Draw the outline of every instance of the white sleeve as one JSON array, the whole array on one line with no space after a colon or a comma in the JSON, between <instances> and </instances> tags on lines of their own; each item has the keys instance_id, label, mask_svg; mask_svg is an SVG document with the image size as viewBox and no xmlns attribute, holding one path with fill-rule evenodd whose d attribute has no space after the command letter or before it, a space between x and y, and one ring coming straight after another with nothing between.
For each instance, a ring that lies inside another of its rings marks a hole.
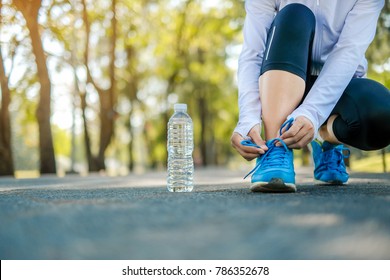
<instances>
[{"instance_id":1,"label":"white sleeve","mask_svg":"<svg viewBox=\"0 0 390 280\"><path fill-rule=\"evenodd\" d=\"M360 63L364 58L365 53L375 34L378 18L381 10L384 4L384 0L358 0L353 8L349 13L345 21L343 29L336 44L326 60L318 78L309 92L304 101L288 118L293 117L304 116L311 120L317 132L320 126L325 122L354 75Z\"/></svg>"},{"instance_id":2,"label":"white sleeve","mask_svg":"<svg viewBox=\"0 0 390 280\"><path fill-rule=\"evenodd\" d=\"M263 56L266 46L267 35L275 14L276 6L275 1L270 1L248 0L245 2L246 16L243 31L244 40L242 49L238 63L238 86L239 96L238 100L239 110L239 118L238 123L234 131L246 137L252 127L261 122L261 108L259 92L259 84L258 84Z\"/></svg>"}]
</instances>

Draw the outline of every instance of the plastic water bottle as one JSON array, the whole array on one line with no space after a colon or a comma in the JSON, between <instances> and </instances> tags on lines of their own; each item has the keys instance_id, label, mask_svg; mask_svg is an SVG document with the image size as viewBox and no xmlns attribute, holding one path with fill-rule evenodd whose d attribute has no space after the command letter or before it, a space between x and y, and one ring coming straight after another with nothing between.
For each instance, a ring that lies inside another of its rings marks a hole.
<instances>
[{"instance_id":1,"label":"plastic water bottle","mask_svg":"<svg viewBox=\"0 0 390 280\"><path fill-rule=\"evenodd\" d=\"M174 113L171 117L168 123L168 137L167 141L168 157L168 166L167 189L171 192L191 192L193 188L193 177L194 167L192 155L193 149L193 125L191 117L187 113L187 104L174 104Z\"/></svg>"}]
</instances>

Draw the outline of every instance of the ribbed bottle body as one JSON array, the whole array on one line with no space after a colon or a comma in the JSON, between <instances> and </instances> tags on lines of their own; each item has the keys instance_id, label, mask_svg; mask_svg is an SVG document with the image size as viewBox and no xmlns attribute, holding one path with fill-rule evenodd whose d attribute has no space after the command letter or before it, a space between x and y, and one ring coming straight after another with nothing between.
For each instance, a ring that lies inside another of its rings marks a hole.
<instances>
[{"instance_id":1,"label":"ribbed bottle body","mask_svg":"<svg viewBox=\"0 0 390 280\"><path fill-rule=\"evenodd\" d=\"M168 141L167 145L168 153L168 166L167 187L170 192L190 192L193 188L193 179L194 167L192 155L193 149L193 124L189 115L184 111L175 111L174 115L170 119L168 125Z\"/></svg>"}]
</instances>

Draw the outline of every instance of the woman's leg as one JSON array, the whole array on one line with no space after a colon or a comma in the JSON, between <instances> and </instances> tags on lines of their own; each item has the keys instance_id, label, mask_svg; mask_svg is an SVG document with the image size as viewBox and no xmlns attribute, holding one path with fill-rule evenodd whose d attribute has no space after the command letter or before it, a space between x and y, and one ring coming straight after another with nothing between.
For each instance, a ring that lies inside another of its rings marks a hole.
<instances>
[{"instance_id":1,"label":"woman's leg","mask_svg":"<svg viewBox=\"0 0 390 280\"><path fill-rule=\"evenodd\" d=\"M305 84L311 53L311 48L315 30L315 18L313 13L306 6L299 4L290 4L280 11L277 15L270 29L267 44L267 48L264 54L261 75L259 81L259 89L262 106L262 116L265 132L265 139L268 140L277 137L280 127L289 115L299 104L302 101L305 89Z\"/></svg>"},{"instance_id":2,"label":"woman's leg","mask_svg":"<svg viewBox=\"0 0 390 280\"><path fill-rule=\"evenodd\" d=\"M327 124L320 131L320 135L328 141L332 143L344 143L362 150L375 150L383 148L390 144L390 91L378 82L369 79L361 78L353 78L332 112Z\"/></svg>"},{"instance_id":3,"label":"woman's leg","mask_svg":"<svg viewBox=\"0 0 390 280\"><path fill-rule=\"evenodd\" d=\"M260 77L259 85L261 102L262 104L262 118L264 126L265 138L267 140L278 137L280 127L286 119L289 114L298 106L302 99L305 89L305 80L298 76L287 71L275 70L269 70Z\"/></svg>"},{"instance_id":4,"label":"woman's leg","mask_svg":"<svg viewBox=\"0 0 390 280\"><path fill-rule=\"evenodd\" d=\"M264 53L259 85L260 97L262 105L262 118L265 130L265 139L269 140L278 136L278 131L288 115L297 107L302 100L306 87L305 83L310 59L311 47L315 30L315 17L309 8L300 4L290 4L281 10L276 16L268 34L267 47ZM262 157L257 159L257 167L253 170L251 190L263 192L296 192L295 181L295 174L293 164L293 151L285 146L276 146L276 142L268 142L269 149Z\"/></svg>"}]
</instances>

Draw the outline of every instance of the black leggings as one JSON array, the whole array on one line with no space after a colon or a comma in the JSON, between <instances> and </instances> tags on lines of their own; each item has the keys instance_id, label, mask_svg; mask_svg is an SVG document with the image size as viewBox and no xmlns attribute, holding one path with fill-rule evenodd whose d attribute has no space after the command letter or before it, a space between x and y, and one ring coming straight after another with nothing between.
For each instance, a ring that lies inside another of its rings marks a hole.
<instances>
[{"instance_id":1,"label":"black leggings","mask_svg":"<svg viewBox=\"0 0 390 280\"><path fill-rule=\"evenodd\" d=\"M390 144L390 93L388 89L376 81L364 78L353 78L345 90L330 115L338 115L333 124L333 131L338 140L351 146L364 150L374 150L383 148ZM304 99L318 77L310 75L311 63L311 51L315 30L315 17L309 8L301 4L290 4L281 10L276 16L268 34L267 45L264 55L261 74L269 70L283 70L297 75L306 81L306 87L303 99ZM277 30L273 26L278 26Z\"/></svg>"}]
</instances>

